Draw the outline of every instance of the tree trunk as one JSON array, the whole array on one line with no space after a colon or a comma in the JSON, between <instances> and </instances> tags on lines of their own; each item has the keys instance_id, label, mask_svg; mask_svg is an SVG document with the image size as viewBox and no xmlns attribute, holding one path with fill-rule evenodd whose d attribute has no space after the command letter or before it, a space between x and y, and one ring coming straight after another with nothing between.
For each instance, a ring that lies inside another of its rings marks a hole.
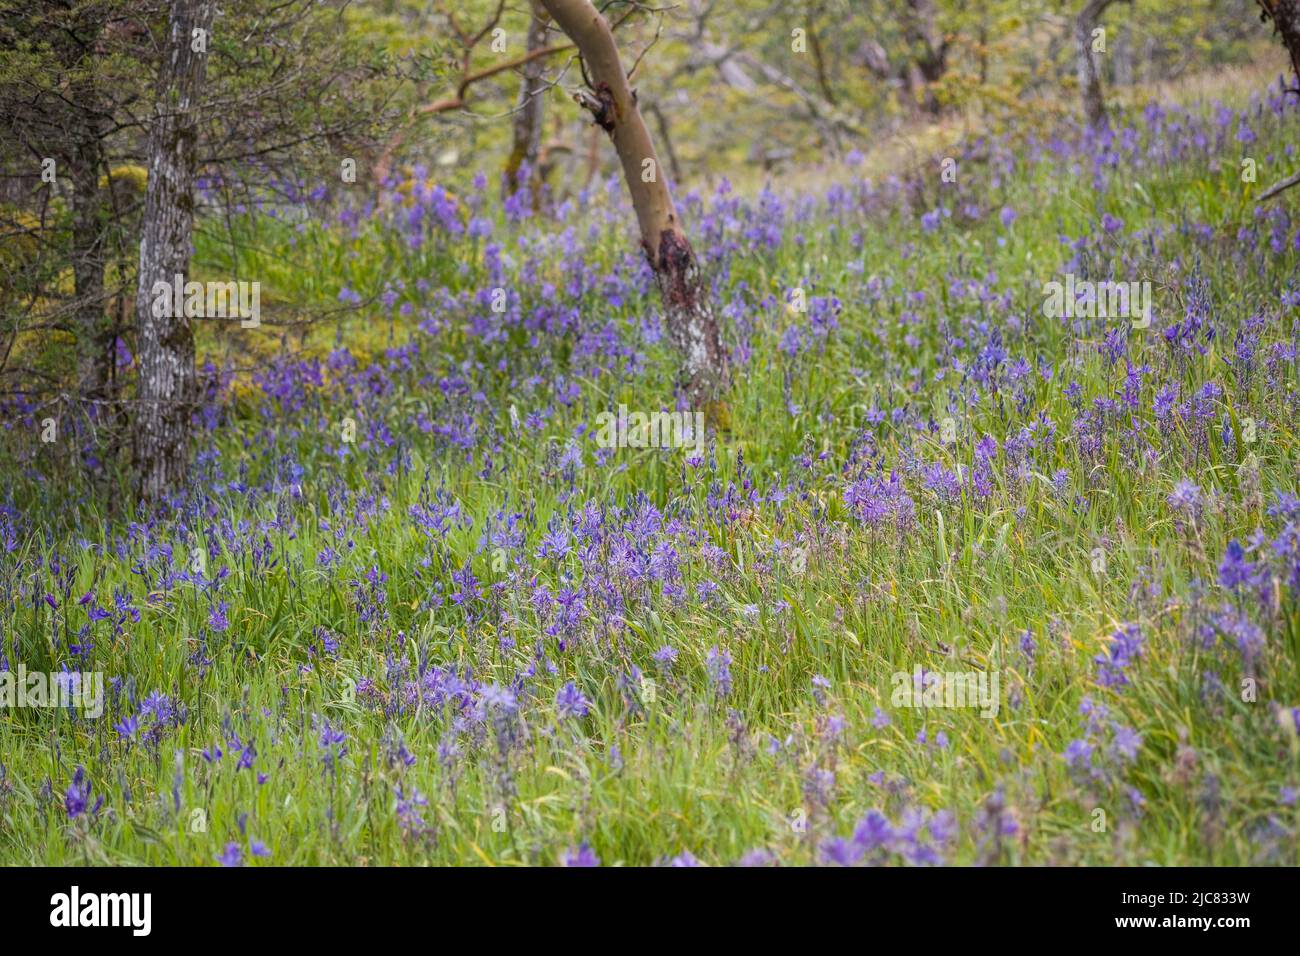
<instances>
[{"instance_id":1,"label":"tree trunk","mask_svg":"<svg viewBox=\"0 0 1300 956\"><path fill-rule=\"evenodd\" d=\"M904 78L919 108L930 115L941 113L942 105L933 88L946 72L948 44L937 27L937 11L933 0L908 0L903 16L903 31L911 50L911 60Z\"/></svg>"},{"instance_id":2,"label":"tree trunk","mask_svg":"<svg viewBox=\"0 0 1300 956\"><path fill-rule=\"evenodd\" d=\"M172 284L176 275L187 276L192 238L197 152L196 102L205 82L207 52L194 51L193 32L202 29L204 38L210 37L213 15L213 0L173 0L166 55L160 72L159 93L148 141L149 172L142 226L136 306L137 317L138 407L134 430L134 463L139 497L152 501L184 485L188 470L188 440L196 390L194 340L189 318L167 298L168 307L155 309L154 284Z\"/></svg>"},{"instance_id":3,"label":"tree trunk","mask_svg":"<svg viewBox=\"0 0 1300 956\"><path fill-rule=\"evenodd\" d=\"M1092 51L1092 32L1096 27L1101 15L1110 4L1111 0L1088 0L1075 20L1076 66L1085 122L1090 129L1107 125L1108 119L1097 62Z\"/></svg>"},{"instance_id":4,"label":"tree trunk","mask_svg":"<svg viewBox=\"0 0 1300 956\"><path fill-rule=\"evenodd\" d=\"M1300 85L1300 0L1258 0L1262 13L1261 18L1266 21L1271 19L1288 53L1297 82ZM1256 201L1262 203L1300 184L1300 172L1296 172L1276 183L1264 192ZM1300 89L1294 89L1290 92L1300 92Z\"/></svg>"},{"instance_id":5,"label":"tree trunk","mask_svg":"<svg viewBox=\"0 0 1300 956\"><path fill-rule=\"evenodd\" d=\"M506 164L503 177L503 190L506 196L512 195L523 184L519 182L519 170L526 164L536 207L540 197L541 178L539 167L539 154L543 124L545 83L543 78L544 68L543 57L528 60L522 67L520 91L513 122L513 145ZM526 40L528 54L546 46L547 14L537 0L533 0L532 13Z\"/></svg>"},{"instance_id":6,"label":"tree trunk","mask_svg":"<svg viewBox=\"0 0 1300 956\"><path fill-rule=\"evenodd\" d=\"M1279 35L1289 55L1293 70L1300 82L1300 0L1258 0L1264 21L1272 20L1275 30Z\"/></svg>"},{"instance_id":7,"label":"tree trunk","mask_svg":"<svg viewBox=\"0 0 1300 956\"><path fill-rule=\"evenodd\" d=\"M656 125L668 156L672 177L672 183L676 185L682 183L683 177L681 166L674 147L667 118L661 107L656 102L647 109L655 119Z\"/></svg>"},{"instance_id":8,"label":"tree trunk","mask_svg":"<svg viewBox=\"0 0 1300 956\"><path fill-rule=\"evenodd\" d=\"M978 59L979 67L979 82L981 86L987 84L989 68L988 46L989 42L987 10L984 9L978 33L979 51Z\"/></svg>"},{"instance_id":9,"label":"tree trunk","mask_svg":"<svg viewBox=\"0 0 1300 956\"><path fill-rule=\"evenodd\" d=\"M106 172L103 156L103 123L98 113L98 101L93 77L76 83L74 95L80 111L69 119L73 136L69 166L72 186L72 247L71 254L75 299L74 325L76 329L78 365L77 371L79 396L85 402L82 412L93 420L100 409L95 400L107 399L113 359L112 323L106 319L104 281L107 234L104 194L99 185L101 172Z\"/></svg>"},{"instance_id":10,"label":"tree trunk","mask_svg":"<svg viewBox=\"0 0 1300 956\"><path fill-rule=\"evenodd\" d=\"M669 336L682 358L681 384L691 403L702 404L716 396L726 377L726 359L708 292L690 244L684 232L646 125L628 83L610 27L588 0L540 0L553 19L580 50L593 90L578 94L578 100L613 141L638 220L643 248L654 272L663 302Z\"/></svg>"},{"instance_id":11,"label":"tree trunk","mask_svg":"<svg viewBox=\"0 0 1300 956\"><path fill-rule=\"evenodd\" d=\"M819 32L814 22L816 16L820 14L820 9L814 9L809 12L808 34L818 85L823 96L832 107L836 105L837 99L829 80L824 53L819 37Z\"/></svg>"},{"instance_id":12,"label":"tree trunk","mask_svg":"<svg viewBox=\"0 0 1300 956\"><path fill-rule=\"evenodd\" d=\"M1120 27L1117 33L1115 44L1114 65L1114 82L1116 86L1132 86L1134 82L1133 55L1133 45L1131 31L1129 25L1126 21Z\"/></svg>"}]
</instances>

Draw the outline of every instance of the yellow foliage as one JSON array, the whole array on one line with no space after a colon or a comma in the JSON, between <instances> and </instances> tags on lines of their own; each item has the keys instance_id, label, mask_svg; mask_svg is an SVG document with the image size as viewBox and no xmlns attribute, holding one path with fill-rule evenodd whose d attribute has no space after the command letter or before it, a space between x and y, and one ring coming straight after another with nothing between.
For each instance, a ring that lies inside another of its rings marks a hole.
<instances>
[{"instance_id":1,"label":"yellow foliage","mask_svg":"<svg viewBox=\"0 0 1300 956\"><path fill-rule=\"evenodd\" d=\"M7 272L17 272L26 259L34 255L38 246L38 240L31 235L40 230L40 221L38 217L21 209L6 205L3 209L3 219L7 222L11 222L23 232L19 235L12 234L0 247L0 266ZM0 279L0 287L5 282Z\"/></svg>"},{"instance_id":2,"label":"yellow foliage","mask_svg":"<svg viewBox=\"0 0 1300 956\"><path fill-rule=\"evenodd\" d=\"M130 164L116 167L110 170L108 174L101 176L99 182L99 188L106 188L110 181L127 180L137 191L144 193L147 184L148 172L143 166Z\"/></svg>"}]
</instances>

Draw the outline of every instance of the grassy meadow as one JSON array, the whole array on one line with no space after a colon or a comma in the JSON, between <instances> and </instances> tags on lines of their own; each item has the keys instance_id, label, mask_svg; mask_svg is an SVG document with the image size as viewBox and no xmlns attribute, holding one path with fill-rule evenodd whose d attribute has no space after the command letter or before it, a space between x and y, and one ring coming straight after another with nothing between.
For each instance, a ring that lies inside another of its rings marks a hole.
<instances>
[{"instance_id":1,"label":"grassy meadow","mask_svg":"<svg viewBox=\"0 0 1300 956\"><path fill-rule=\"evenodd\" d=\"M194 420L195 478L187 492L149 512L51 476L36 411L5 435L0 507L0 669L103 674L103 714L33 706L0 711L0 862L11 864L595 864L1300 864L1300 771L1300 225L1292 193L1259 207L1253 197L1295 167L1296 105L1265 78L1244 92L1129 102L1104 136L1055 120L961 142L911 167L874 168L869 148L797 185L717 182L678 199L725 327L732 379L701 454L678 447L601 447L594 423L603 411L674 412L674 359L618 180L540 214L485 180L452 189L418 166L396 173L377 200L354 202L339 186L243 212L231 243L200 235L196 260L213 273L261 280L264 326L206 328L199 343L206 402ZM1044 314L1047 282L1149 282L1149 317ZM986 682L992 706L912 706L954 674Z\"/></svg>"}]
</instances>

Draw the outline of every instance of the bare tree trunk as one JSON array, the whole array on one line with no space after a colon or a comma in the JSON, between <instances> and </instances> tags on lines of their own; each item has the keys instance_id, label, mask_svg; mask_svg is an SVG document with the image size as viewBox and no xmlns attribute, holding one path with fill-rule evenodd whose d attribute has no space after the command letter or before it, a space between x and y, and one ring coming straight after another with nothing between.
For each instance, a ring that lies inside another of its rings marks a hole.
<instances>
[{"instance_id":1,"label":"bare tree trunk","mask_svg":"<svg viewBox=\"0 0 1300 956\"><path fill-rule=\"evenodd\" d=\"M613 141L638 220L644 250L656 276L663 303L670 338L682 356L682 386L692 402L703 403L716 396L726 377L726 359L708 292L689 241L685 235L652 142L628 81L609 25L588 0L540 0L555 21L580 50L593 90L578 95L578 100Z\"/></svg>"},{"instance_id":2,"label":"bare tree trunk","mask_svg":"<svg viewBox=\"0 0 1300 956\"><path fill-rule=\"evenodd\" d=\"M943 77L947 67L948 42L943 37L937 26L937 12L934 0L908 0L903 15L903 32L912 50L912 59L905 75L906 80L920 108L931 115L938 115L942 106L932 87Z\"/></svg>"},{"instance_id":3,"label":"bare tree trunk","mask_svg":"<svg viewBox=\"0 0 1300 956\"><path fill-rule=\"evenodd\" d=\"M1275 30L1279 35L1289 55L1293 70L1300 81L1300 0L1257 0L1262 11L1261 18L1265 20L1272 20Z\"/></svg>"},{"instance_id":4,"label":"bare tree trunk","mask_svg":"<svg viewBox=\"0 0 1300 956\"><path fill-rule=\"evenodd\" d=\"M194 340L189 320L168 296L166 308L155 308L154 284L172 285L175 276L187 274L192 239L197 152L196 102L205 82L207 53L195 50L196 31L202 31L205 50L213 19L213 0L173 0L168 42L159 80L159 93L148 140L149 174L142 225L136 306L137 317L138 407L134 430L134 463L140 498L152 501L183 485L188 471L188 438L196 391Z\"/></svg>"},{"instance_id":5,"label":"bare tree trunk","mask_svg":"<svg viewBox=\"0 0 1300 956\"><path fill-rule=\"evenodd\" d=\"M1298 83L1300 83L1300 0L1258 0L1262 13L1261 18L1266 21L1271 19L1288 53ZM1264 202L1300 184L1300 172L1292 174L1270 187L1258 198L1257 202Z\"/></svg>"},{"instance_id":6,"label":"bare tree trunk","mask_svg":"<svg viewBox=\"0 0 1300 956\"><path fill-rule=\"evenodd\" d=\"M534 206L540 198L541 177L538 162L543 124L545 83L543 78L544 58L536 57L525 62L521 70L522 77L513 125L513 145L507 160L503 176L503 190L506 196L514 194L521 184L518 178L519 171L526 163L534 194ZM533 0L531 17L526 42L529 55L546 47L547 13L537 0Z\"/></svg>"},{"instance_id":7,"label":"bare tree trunk","mask_svg":"<svg viewBox=\"0 0 1300 956\"><path fill-rule=\"evenodd\" d=\"M830 83L827 71L826 61L816 25L816 21L822 12L819 4L813 4L808 11L808 34L818 85L821 92L826 101L833 106L838 102Z\"/></svg>"},{"instance_id":8,"label":"bare tree trunk","mask_svg":"<svg viewBox=\"0 0 1300 956\"><path fill-rule=\"evenodd\" d=\"M979 47L978 61L979 65L979 83L984 86L988 80L989 66L988 47L989 39L987 10L985 9L982 14L978 35Z\"/></svg>"},{"instance_id":9,"label":"bare tree trunk","mask_svg":"<svg viewBox=\"0 0 1300 956\"><path fill-rule=\"evenodd\" d=\"M80 112L68 121L74 127L70 167L73 212L71 257L76 301L74 317L77 339L79 393L82 400L90 402L107 398L113 355L111 325L105 314L104 277L107 235L104 196L99 183L101 172L106 172L102 146L102 121L97 112L98 99L92 78L77 82L73 92ZM81 411L93 418L97 411L97 405L88 402Z\"/></svg>"},{"instance_id":10,"label":"bare tree trunk","mask_svg":"<svg viewBox=\"0 0 1300 956\"><path fill-rule=\"evenodd\" d=\"M600 162L599 139L600 131L593 125L590 129L587 145L585 174L582 185L583 189L590 188L600 170Z\"/></svg>"},{"instance_id":11,"label":"bare tree trunk","mask_svg":"<svg viewBox=\"0 0 1300 956\"><path fill-rule=\"evenodd\" d=\"M92 64L104 32L104 15L89 7L72 18L67 29L56 34L55 45L61 52L60 65L72 78L66 92L66 108L50 118L66 136L66 148L60 152L71 182L71 208L72 214L70 258L73 277L74 300L72 315L76 338L78 396L82 402L81 412L92 419L99 408L94 402L105 398L111 374L110 322L105 319L105 269L107 258L108 210L99 183L101 173L107 173L104 151L106 121L97 73Z\"/></svg>"},{"instance_id":12,"label":"bare tree trunk","mask_svg":"<svg viewBox=\"0 0 1300 956\"><path fill-rule=\"evenodd\" d=\"M1106 126L1108 119L1097 62L1092 51L1092 32L1096 27L1101 15L1110 4L1112 0L1088 0L1075 20L1076 67L1086 125L1090 128Z\"/></svg>"},{"instance_id":13,"label":"bare tree trunk","mask_svg":"<svg viewBox=\"0 0 1300 956\"><path fill-rule=\"evenodd\" d=\"M682 170L672 140L668 121L664 112L658 103L652 103L648 109L655 119L657 128L669 159L673 184L681 184L683 180Z\"/></svg>"},{"instance_id":14,"label":"bare tree trunk","mask_svg":"<svg viewBox=\"0 0 1300 956\"><path fill-rule=\"evenodd\" d=\"M1120 27L1116 35L1114 62L1114 82L1116 86L1132 86L1134 82L1133 57L1133 43L1129 25L1126 21Z\"/></svg>"},{"instance_id":15,"label":"bare tree trunk","mask_svg":"<svg viewBox=\"0 0 1300 956\"><path fill-rule=\"evenodd\" d=\"M542 186L546 185L561 156L572 156L575 152L575 146L561 139L564 133L564 126L558 114L554 116L552 137L540 147L538 155L538 177Z\"/></svg>"}]
</instances>

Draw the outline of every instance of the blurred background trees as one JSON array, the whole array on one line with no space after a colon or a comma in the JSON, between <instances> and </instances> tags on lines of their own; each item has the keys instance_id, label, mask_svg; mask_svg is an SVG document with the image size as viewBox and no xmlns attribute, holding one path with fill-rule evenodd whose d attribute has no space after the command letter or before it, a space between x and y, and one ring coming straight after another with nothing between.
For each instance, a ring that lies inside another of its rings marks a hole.
<instances>
[{"instance_id":1,"label":"blurred background trees","mask_svg":"<svg viewBox=\"0 0 1300 956\"><path fill-rule=\"evenodd\" d=\"M229 0L214 12L202 38L173 35L176 18L195 19L187 4L143 0L24 0L0 5L0 272L0 416L50 423L63 440L47 442L49 454L76 458L93 479L107 481L126 463L130 429L148 421L139 408L185 420L197 385L191 373L161 393L181 408L158 409L158 392L136 374L162 343L176 341L167 363L194 366L193 343L187 329L153 328L137 310L142 255L170 268L188 260L195 230L220 239L209 247L237 245L240 237L226 227L237 209L291 207L320 181L338 181L340 156L367 149L368 137L384 122L397 73L380 30L343 3L288 0L269 9L257 0ZM188 156L186 175L152 205L145 200L157 192L149 172L179 149ZM203 74L186 98L178 96L173 58L184 53ZM176 456L176 450L137 437L137 480L158 455ZM136 487L151 494L182 479L184 467L167 468L165 481L138 480ZM166 233L169 250L158 259L158 241ZM161 217L184 212L165 227Z\"/></svg>"},{"instance_id":2,"label":"blurred background trees","mask_svg":"<svg viewBox=\"0 0 1300 956\"><path fill-rule=\"evenodd\" d=\"M725 172L768 171L842 155L921 122L957 115L996 131L1013 115L1072 114L1079 104L1075 31L1085 0L811 0L727 3L689 0L675 5L605 4L625 49L649 50L632 79L643 107L661 138L671 141L676 174L689 180ZM1105 5L1093 18L1106 30L1105 55L1095 56L1101 88L1122 101L1132 87L1179 80L1191 69L1246 62L1266 37L1254 0L1138 1ZM492 121L511 110L519 89L519 73L506 71L477 84L465 107L439 112L425 127L455 128L467 146L450 154L425 153L448 170L472 167L480 149L498 150L510 126ZM555 195L568 195L588 182L591 162L605 175L614 161L586 148L595 139L589 121L560 105L580 78L567 74L541 97L553 105L540 148L554 147L550 177ZM498 22L514 55L524 51L529 21L527 4L506 5ZM496 3L455 3L456 17L463 22L487 22ZM503 58L484 43L474 51L478 70ZM544 76L557 77L566 61L563 55L546 58ZM430 89L426 100L436 102L449 91ZM552 26L550 43L562 40Z\"/></svg>"},{"instance_id":3,"label":"blurred background trees","mask_svg":"<svg viewBox=\"0 0 1300 956\"><path fill-rule=\"evenodd\" d=\"M337 264L311 249L307 201L349 223L367 215L384 183L406 193L438 187L454 216L487 190L544 215L617 172L619 159L588 112L571 102L586 73L574 46L535 0L283 0L230 0L216 7L202 93L196 106L191 269L195 278L261 281L264 329L234 335L230 324L203 322L195 331L193 392L215 374L242 374L305 342L310 329L366 306L375 290L337 289ZM1278 23L1275 0L1139 0L1123 3L1074 0L692 0L663 4L610 0L598 5L610 23L669 189L679 193L729 179L744 189L769 181L812 182L828 164L850 162L871 175L908 177L929 157L960 138L1000 132L1016 117L1092 123L1140 105L1155 87L1210 68L1264 61L1283 74L1291 62L1271 32ZM62 456L101 487L124 479L131 428L139 421L141 345L137 294L151 164L151 136L168 114L155 108L173 4L156 0L0 0L0 422L28 433L53 420L61 437L39 450L47 459ZM1104 54L1091 57L1095 89L1081 89L1080 26L1103 30Z\"/></svg>"}]
</instances>

